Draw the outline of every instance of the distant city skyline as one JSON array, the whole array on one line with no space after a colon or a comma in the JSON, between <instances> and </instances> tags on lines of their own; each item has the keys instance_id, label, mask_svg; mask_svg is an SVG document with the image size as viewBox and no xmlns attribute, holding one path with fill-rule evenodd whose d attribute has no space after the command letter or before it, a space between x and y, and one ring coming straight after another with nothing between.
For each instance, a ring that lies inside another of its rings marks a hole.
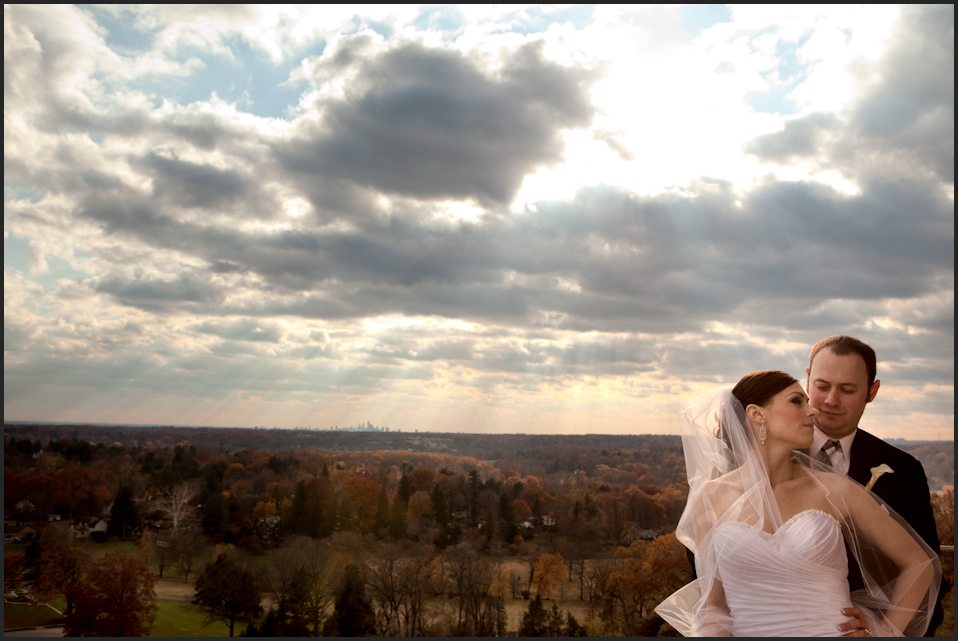
<instances>
[{"instance_id":1,"label":"distant city skyline","mask_svg":"<svg viewBox=\"0 0 958 641\"><path fill-rule=\"evenodd\" d=\"M829 334L852 333L877 348L881 390L861 426L884 438L954 440L954 5L67 5L5 4L4 235L4 419L23 421L210 426L395 425L406 431L551 434L676 434L678 413L693 397L755 369L781 368L803 381L810 344Z\"/></svg>"}]
</instances>

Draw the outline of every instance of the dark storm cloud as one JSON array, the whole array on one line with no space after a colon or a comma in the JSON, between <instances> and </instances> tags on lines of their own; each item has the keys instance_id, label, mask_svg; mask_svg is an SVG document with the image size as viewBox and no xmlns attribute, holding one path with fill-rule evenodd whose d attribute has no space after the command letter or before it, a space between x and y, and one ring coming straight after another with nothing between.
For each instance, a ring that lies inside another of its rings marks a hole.
<instances>
[{"instance_id":1,"label":"dark storm cloud","mask_svg":"<svg viewBox=\"0 0 958 641\"><path fill-rule=\"evenodd\" d=\"M639 331L653 333L700 330L710 321L731 321L748 308L750 322L780 324L782 313L798 326L839 321L835 310L813 309L828 298L864 301L927 296L951 281L953 270L951 204L935 190L913 183L871 185L864 195L849 198L817 184L769 183L737 204L730 193L692 199L631 197L612 190L590 190L571 203L541 203L536 213L490 219L474 224L425 225L402 221L352 232L300 231L264 235L186 225L158 215L144 204L96 208L96 217L157 247L188 251L209 264L212 271L254 274L261 285L256 305L228 310L251 316L277 314L330 319L396 313L589 331ZM112 281L99 287L139 306L154 291L160 305L180 291L188 301L200 301L193 287ZM918 317L938 325L942 319Z\"/></svg>"},{"instance_id":2,"label":"dark storm cloud","mask_svg":"<svg viewBox=\"0 0 958 641\"><path fill-rule=\"evenodd\" d=\"M145 241L154 246L168 248L180 246L182 240L190 238L182 234L189 228L161 208L146 195L122 187L118 189L105 189L93 191L81 197L77 209L77 215L102 225L107 231L122 233Z\"/></svg>"},{"instance_id":3,"label":"dark storm cloud","mask_svg":"<svg viewBox=\"0 0 958 641\"><path fill-rule=\"evenodd\" d=\"M223 292L198 275L186 273L167 280L141 278L137 279L126 279L118 277L107 277L98 281L95 288L99 292L112 296L120 302L133 307L156 312L189 309L209 313L209 307L220 303L224 298Z\"/></svg>"},{"instance_id":4,"label":"dark storm cloud","mask_svg":"<svg viewBox=\"0 0 958 641\"><path fill-rule=\"evenodd\" d=\"M185 207L206 208L228 207L249 197L252 180L238 171L224 170L206 165L165 157L155 154L149 154L143 160L146 170L152 179L154 197Z\"/></svg>"},{"instance_id":5,"label":"dark storm cloud","mask_svg":"<svg viewBox=\"0 0 958 641\"><path fill-rule=\"evenodd\" d=\"M314 176L344 179L385 192L421 198L471 198L484 203L501 205L510 201L525 175L537 166L561 160L562 146L558 135L561 129L588 125L593 112L586 93L589 76L581 70L564 68L542 59L541 45L529 45L516 52L497 77L487 74L462 54L409 44L363 62L360 73L345 99L325 105L322 124L300 132L296 139L277 151L281 162L301 183L309 184Z\"/></svg>"}]
</instances>

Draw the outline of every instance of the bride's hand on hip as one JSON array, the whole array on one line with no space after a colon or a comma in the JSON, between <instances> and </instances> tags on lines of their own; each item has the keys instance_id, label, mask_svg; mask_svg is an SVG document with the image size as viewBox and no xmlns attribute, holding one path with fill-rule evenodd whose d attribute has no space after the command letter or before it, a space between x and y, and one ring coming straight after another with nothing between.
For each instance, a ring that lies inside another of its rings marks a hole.
<instances>
[{"instance_id":1,"label":"bride's hand on hip","mask_svg":"<svg viewBox=\"0 0 958 641\"><path fill-rule=\"evenodd\" d=\"M848 621L838 625L838 627L843 636L848 637L870 637L871 633L868 629L864 616L858 608L852 607L842 608L842 614L850 617Z\"/></svg>"}]
</instances>

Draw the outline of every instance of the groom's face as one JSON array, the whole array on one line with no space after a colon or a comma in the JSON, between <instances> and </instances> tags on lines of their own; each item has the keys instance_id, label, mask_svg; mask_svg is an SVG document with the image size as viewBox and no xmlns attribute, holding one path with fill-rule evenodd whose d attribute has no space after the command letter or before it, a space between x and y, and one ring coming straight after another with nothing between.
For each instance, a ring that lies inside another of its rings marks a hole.
<instances>
[{"instance_id":1,"label":"groom's face","mask_svg":"<svg viewBox=\"0 0 958 641\"><path fill-rule=\"evenodd\" d=\"M819 413L816 419L819 429L831 438L841 438L851 433L857 426L866 406L874 397L878 389L878 380L870 387L868 383L868 372L864 361L858 354L837 355L829 348L824 348L816 355L808 370L808 391L810 403Z\"/></svg>"}]
</instances>

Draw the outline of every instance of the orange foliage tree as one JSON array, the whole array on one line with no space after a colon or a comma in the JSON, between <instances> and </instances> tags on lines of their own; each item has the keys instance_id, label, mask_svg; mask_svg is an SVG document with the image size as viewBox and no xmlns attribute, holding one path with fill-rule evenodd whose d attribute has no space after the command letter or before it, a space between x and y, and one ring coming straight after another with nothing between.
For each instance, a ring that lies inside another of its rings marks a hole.
<instances>
[{"instance_id":1,"label":"orange foliage tree","mask_svg":"<svg viewBox=\"0 0 958 641\"><path fill-rule=\"evenodd\" d=\"M544 598L552 595L567 576L566 563L561 554L544 552L540 555L533 574L533 583L536 589L537 594Z\"/></svg>"},{"instance_id":2,"label":"orange foliage tree","mask_svg":"<svg viewBox=\"0 0 958 641\"><path fill-rule=\"evenodd\" d=\"M649 636L650 631L645 628L653 614L654 607L672 592L691 580L685 549L672 534L657 537L651 541L639 541L620 553L621 560L609 576L606 588L607 614L621 632L628 636Z\"/></svg>"},{"instance_id":3,"label":"orange foliage tree","mask_svg":"<svg viewBox=\"0 0 958 641\"><path fill-rule=\"evenodd\" d=\"M149 636L157 609L154 590L154 577L140 559L134 556L111 552L96 560L92 561L83 573L76 595L75 608L66 615L65 636L106 636L110 637Z\"/></svg>"}]
</instances>

